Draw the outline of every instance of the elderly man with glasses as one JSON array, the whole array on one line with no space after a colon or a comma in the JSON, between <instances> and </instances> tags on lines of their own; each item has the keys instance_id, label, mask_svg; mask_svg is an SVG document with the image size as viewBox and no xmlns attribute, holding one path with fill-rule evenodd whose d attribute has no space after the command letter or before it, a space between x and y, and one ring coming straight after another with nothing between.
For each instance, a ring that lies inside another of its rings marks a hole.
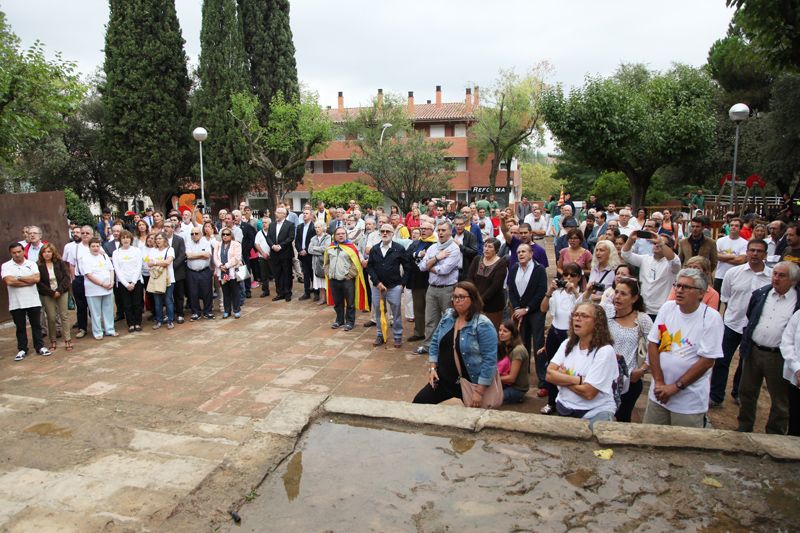
<instances>
[{"instance_id":1,"label":"elderly man with glasses","mask_svg":"<svg viewBox=\"0 0 800 533\"><path fill-rule=\"evenodd\" d=\"M385 311L387 306L391 309L392 321L392 329L395 348L401 348L402 342L403 326L401 308L401 298L408 274L409 261L404 247L393 240L395 229L391 224L383 224L380 228L380 243L372 247L368 257L367 271L372 284L372 303L374 311L375 323L380 324L381 311L379 302L383 300ZM387 342L380 327L378 327L374 346L379 346Z\"/></svg>"},{"instance_id":2,"label":"elderly man with glasses","mask_svg":"<svg viewBox=\"0 0 800 533\"><path fill-rule=\"evenodd\" d=\"M648 395L648 400L643 423L701 428L705 427L711 372L715 359L723 357L722 348L723 322L719 313L701 302L709 282L700 270L691 268L678 271L676 284L676 300L663 303L648 336L648 359L653 379Z\"/></svg>"},{"instance_id":3,"label":"elderly man with glasses","mask_svg":"<svg viewBox=\"0 0 800 533\"><path fill-rule=\"evenodd\" d=\"M185 242L186 254L186 285L191 313L191 320L196 321L202 316L208 319L213 319L212 274L210 267L213 252L212 243L206 238L201 235L201 229L196 226L190 229L190 239ZM203 300L203 309L201 310L199 301Z\"/></svg>"}]
</instances>

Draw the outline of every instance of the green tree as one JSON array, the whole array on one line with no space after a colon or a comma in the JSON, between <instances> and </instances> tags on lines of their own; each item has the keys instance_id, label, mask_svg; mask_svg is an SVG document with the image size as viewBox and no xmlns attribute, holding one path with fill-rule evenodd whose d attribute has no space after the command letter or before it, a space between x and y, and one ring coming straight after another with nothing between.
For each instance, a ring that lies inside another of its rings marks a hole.
<instances>
[{"instance_id":1,"label":"green tree","mask_svg":"<svg viewBox=\"0 0 800 533\"><path fill-rule=\"evenodd\" d=\"M490 158L489 185L494 194L500 163L509 161L523 146L540 146L542 141L542 116L540 106L542 95L547 87L543 79L550 70L547 64L541 63L522 76L516 74L513 70L501 71L499 78L485 97L486 101L475 110L476 123L470 128L469 143L477 149L479 162L483 162Z\"/></svg>"},{"instance_id":2,"label":"green tree","mask_svg":"<svg viewBox=\"0 0 800 533\"><path fill-rule=\"evenodd\" d=\"M727 7L734 6L736 10L735 17L747 37L756 47L760 56L775 67L781 69L800 70L800 0L726 0Z\"/></svg>"},{"instance_id":3,"label":"green tree","mask_svg":"<svg viewBox=\"0 0 800 533\"><path fill-rule=\"evenodd\" d=\"M691 67L678 65L666 73L650 72L642 65L623 65L614 76L607 78L588 78L584 86L566 97L560 87L548 92L543 99L542 108L547 124L560 146L579 162L601 171L621 171L630 181L632 206L642 206L653 175L658 169L675 161L702 158L710 148L713 140L714 120L712 105L715 88L707 74Z\"/></svg>"},{"instance_id":4,"label":"green tree","mask_svg":"<svg viewBox=\"0 0 800 533\"><path fill-rule=\"evenodd\" d=\"M204 167L205 183L209 193L220 196L230 195L235 202L256 183L258 175L250 165L248 148L239 126L231 113L233 95L248 90L248 76L241 22L238 15L236 0L203 0L202 23L200 39L201 51L198 70L199 84L192 101L193 125L206 127L210 135L204 143Z\"/></svg>"},{"instance_id":5,"label":"green tree","mask_svg":"<svg viewBox=\"0 0 800 533\"><path fill-rule=\"evenodd\" d=\"M260 172L262 184L269 195L272 210L286 193L295 190L302 179L307 159L323 150L333 137L333 126L328 116L319 106L316 93L303 92L301 99L285 100L280 92L271 101L271 117L265 128L259 120L261 107L257 98L249 93L239 93L232 96L233 109L232 113L237 121L248 146L250 163Z\"/></svg>"},{"instance_id":6,"label":"green tree","mask_svg":"<svg viewBox=\"0 0 800 533\"><path fill-rule=\"evenodd\" d=\"M356 182L351 182L340 185L331 186L319 191L315 191L312 197L312 205L320 201L324 202L326 206L347 206L351 199L355 199L358 204L363 207L367 205L376 206L383 205L384 201L383 195L379 192L362 183Z\"/></svg>"},{"instance_id":7,"label":"green tree","mask_svg":"<svg viewBox=\"0 0 800 533\"><path fill-rule=\"evenodd\" d=\"M763 168L763 176L770 184L774 184L781 193L789 192L796 196L800 193L800 151L798 151L798 142L800 142L800 100L798 96L800 92L800 74L794 73L786 73L778 78L773 85L772 94L772 110L764 120L764 126L767 131L764 147ZM746 124L749 128L752 124Z\"/></svg>"},{"instance_id":8,"label":"green tree","mask_svg":"<svg viewBox=\"0 0 800 533\"><path fill-rule=\"evenodd\" d=\"M520 169L522 184L522 195L532 200L545 200L551 195L558 195L563 185L562 181L554 177L555 173L555 166L536 162L532 163L521 164Z\"/></svg>"},{"instance_id":9,"label":"green tree","mask_svg":"<svg viewBox=\"0 0 800 533\"><path fill-rule=\"evenodd\" d=\"M596 195L599 202L605 205L611 202L624 205L630 197L630 187L627 177L622 172L606 172L599 175L593 184L590 194Z\"/></svg>"},{"instance_id":10,"label":"green tree","mask_svg":"<svg viewBox=\"0 0 800 533\"><path fill-rule=\"evenodd\" d=\"M73 223L83 225L91 225L94 227L96 219L86 203L71 189L67 187L64 191L67 214L68 219Z\"/></svg>"},{"instance_id":11,"label":"green tree","mask_svg":"<svg viewBox=\"0 0 800 533\"><path fill-rule=\"evenodd\" d=\"M359 149L352 155L352 167L369 175L373 186L397 204L403 212L408 211L412 203L423 199L442 195L449 190L449 183L453 176L454 162L449 159L446 150L451 144L440 140L427 139L413 128L400 98L395 95L388 94L381 100L375 99L371 106L360 109L358 113L348 118L343 127L350 144ZM384 129L384 124L391 124L391 128Z\"/></svg>"},{"instance_id":12,"label":"green tree","mask_svg":"<svg viewBox=\"0 0 800 533\"><path fill-rule=\"evenodd\" d=\"M0 10L0 166L9 167L22 151L38 140L63 127L65 117L74 113L84 89L75 72L75 64L65 61L57 54L56 59L48 61L45 57L43 45L38 41L26 51L21 48L20 41L6 22L5 14Z\"/></svg>"},{"instance_id":13,"label":"green tree","mask_svg":"<svg viewBox=\"0 0 800 533\"><path fill-rule=\"evenodd\" d=\"M104 148L114 179L133 179L158 207L164 205L169 194L180 188L190 169L191 131L187 101L190 87L182 36L173 0L110 0L110 13L105 42L105 82L100 86L105 112L103 124Z\"/></svg>"}]
</instances>

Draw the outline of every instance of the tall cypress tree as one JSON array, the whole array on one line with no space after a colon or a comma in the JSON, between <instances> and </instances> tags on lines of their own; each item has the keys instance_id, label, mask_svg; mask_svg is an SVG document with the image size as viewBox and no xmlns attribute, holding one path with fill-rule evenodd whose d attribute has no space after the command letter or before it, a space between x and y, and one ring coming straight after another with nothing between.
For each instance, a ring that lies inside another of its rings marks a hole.
<instances>
[{"instance_id":1,"label":"tall cypress tree","mask_svg":"<svg viewBox=\"0 0 800 533\"><path fill-rule=\"evenodd\" d=\"M289 0L238 0L242 18L245 48L250 74L250 81L254 92L262 106L262 125L266 125L269 115L269 109L273 96L280 92L287 102L299 97L299 87L292 34L289 19Z\"/></svg>"},{"instance_id":2,"label":"tall cypress tree","mask_svg":"<svg viewBox=\"0 0 800 533\"><path fill-rule=\"evenodd\" d=\"M184 44L173 0L110 0L110 17L106 34L104 71L106 80L100 87L104 105L104 147L114 175L132 177L159 208L163 208L169 194L175 192L188 173L191 139L188 106L188 96L191 85L188 75Z\"/></svg>"},{"instance_id":3,"label":"tall cypress tree","mask_svg":"<svg viewBox=\"0 0 800 533\"><path fill-rule=\"evenodd\" d=\"M204 144L204 161L207 192L219 195L230 195L234 202L243 193L249 190L257 176L248 164L249 153L240 128L231 114L231 96L236 93L246 91L248 87L248 76L241 22L237 10L236 0L204 0L202 13L201 50L198 72L200 83L193 100L193 126L204 126L209 132L208 140Z\"/></svg>"}]
</instances>

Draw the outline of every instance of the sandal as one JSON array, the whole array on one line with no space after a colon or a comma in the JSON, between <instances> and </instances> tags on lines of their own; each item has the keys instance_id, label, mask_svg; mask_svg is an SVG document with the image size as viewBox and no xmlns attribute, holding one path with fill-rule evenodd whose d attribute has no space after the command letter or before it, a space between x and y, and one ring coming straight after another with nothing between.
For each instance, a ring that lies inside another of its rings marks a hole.
<instances>
[{"instance_id":1,"label":"sandal","mask_svg":"<svg viewBox=\"0 0 800 533\"><path fill-rule=\"evenodd\" d=\"M54 341L52 342L51 343L50 348L49 348L51 352L56 351L57 347L56 342Z\"/></svg>"},{"instance_id":2,"label":"sandal","mask_svg":"<svg viewBox=\"0 0 800 533\"><path fill-rule=\"evenodd\" d=\"M65 343L65 347L66 351L70 352L73 351L73 346L71 340L66 340Z\"/></svg>"}]
</instances>

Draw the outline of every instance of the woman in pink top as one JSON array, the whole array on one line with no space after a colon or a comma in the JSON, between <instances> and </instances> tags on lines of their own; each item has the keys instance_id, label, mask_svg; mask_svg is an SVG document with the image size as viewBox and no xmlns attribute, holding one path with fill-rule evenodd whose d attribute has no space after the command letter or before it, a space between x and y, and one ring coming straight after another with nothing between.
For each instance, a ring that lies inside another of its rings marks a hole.
<instances>
[{"instance_id":1,"label":"woman in pink top","mask_svg":"<svg viewBox=\"0 0 800 533\"><path fill-rule=\"evenodd\" d=\"M568 247L561 250L558 259L557 264L558 272L562 275L564 266L571 263L576 263L587 277L591 269L592 255L590 251L581 246L584 240L582 232L576 228L572 228L567 233L567 237Z\"/></svg>"}]
</instances>

